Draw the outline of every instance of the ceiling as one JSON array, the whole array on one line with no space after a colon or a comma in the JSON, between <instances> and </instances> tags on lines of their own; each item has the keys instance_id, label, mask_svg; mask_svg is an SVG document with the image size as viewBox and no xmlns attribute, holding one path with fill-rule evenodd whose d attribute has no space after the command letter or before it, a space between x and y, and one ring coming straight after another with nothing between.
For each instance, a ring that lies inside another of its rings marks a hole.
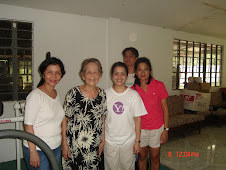
<instances>
[{"instance_id":1,"label":"ceiling","mask_svg":"<svg viewBox=\"0 0 226 170\"><path fill-rule=\"evenodd\" d=\"M67 13L105 18L117 18L123 21L125 21L143 24L160 27L181 31L199 34L221 38L226 39L226 0L0 0L0 4L5 4L24 7Z\"/></svg>"}]
</instances>

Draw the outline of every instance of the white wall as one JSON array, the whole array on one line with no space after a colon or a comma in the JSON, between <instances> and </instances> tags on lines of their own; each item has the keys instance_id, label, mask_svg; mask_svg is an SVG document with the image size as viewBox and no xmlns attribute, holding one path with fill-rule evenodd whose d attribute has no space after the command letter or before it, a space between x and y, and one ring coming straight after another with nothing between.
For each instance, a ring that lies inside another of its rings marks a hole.
<instances>
[{"instance_id":1,"label":"white wall","mask_svg":"<svg viewBox=\"0 0 226 170\"><path fill-rule=\"evenodd\" d=\"M194 34L185 33L162 28L125 22L121 22L120 27L121 32L120 36L122 46L121 51L128 46L134 46L139 50L140 56L145 56L150 59L153 69L153 77L161 81L163 81L168 91L169 95L174 95L179 94L179 90L172 90L172 68L173 46L173 39L175 38L200 42L213 43L213 44L222 45L226 46L226 39L220 39ZM226 85L226 77L224 76L222 85L225 87ZM130 41L131 37L135 37L136 41ZM226 69L223 69L223 75L226 74ZM226 61L224 60L224 66L226 66Z\"/></svg>"},{"instance_id":2,"label":"white wall","mask_svg":"<svg viewBox=\"0 0 226 170\"><path fill-rule=\"evenodd\" d=\"M107 70L107 55L106 51L107 47L107 31L106 27L107 23L105 19L91 17L81 16L37 10L23 8L3 5L0 5L0 14L1 18L19 20L30 21L34 23L34 85L36 87L40 79L39 75L37 71L40 64L45 58L46 52L50 51L52 55L61 59L65 66L66 74L56 88L60 91L62 102L68 90L74 86L83 84L79 76L80 65L83 60L87 58L94 57L98 58L101 62L104 70ZM0 151L0 162L2 162L15 159L15 148L13 144L8 145L8 142L13 140L5 140L0 140L1 153ZM14 102L4 102L5 106L5 113L1 118L14 116L13 105ZM106 89L107 72L105 71L99 85L99 86ZM4 125L0 125L3 129L6 125L9 128L14 128L13 124Z\"/></svg>"},{"instance_id":3,"label":"white wall","mask_svg":"<svg viewBox=\"0 0 226 170\"><path fill-rule=\"evenodd\" d=\"M153 76L157 79L163 81L170 95L177 94L180 92L171 89L172 60L173 50L172 52L173 42L173 38L177 38L181 39L218 44L226 46L226 40L205 36L186 33L155 27L145 25L126 22L121 21L115 18L104 19L92 17L75 15L38 10L5 5L0 5L0 18L28 21L34 22L34 86L38 84L40 78L37 70L39 65L45 58L46 52L50 51L52 55L61 59L65 65L66 71L66 75L57 86L63 100L67 91L74 86L83 84L78 75L81 63L85 58L96 57L101 61L103 67L104 73L102 78L98 85L103 88L111 87L110 75L109 72L112 64L117 61L122 61L121 51L126 47L133 46L139 50L141 56L146 56L151 60L153 68ZM3 162L15 159L15 145L13 140L3 139L0 142L1 149L0 156L0 162ZM14 102L4 102L5 106L5 112L2 117L14 117L13 104ZM14 128L14 125L10 124L1 124L0 129L10 128ZM223 79L223 86L226 86L226 76ZM224 75L226 74L226 70L223 70ZM226 62L224 59L224 66L226 66Z\"/></svg>"}]
</instances>

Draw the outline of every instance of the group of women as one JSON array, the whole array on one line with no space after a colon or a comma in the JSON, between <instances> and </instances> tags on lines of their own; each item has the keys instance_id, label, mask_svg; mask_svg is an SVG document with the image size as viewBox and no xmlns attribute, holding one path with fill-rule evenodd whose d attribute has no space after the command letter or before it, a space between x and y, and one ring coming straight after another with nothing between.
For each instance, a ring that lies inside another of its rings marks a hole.
<instances>
[{"instance_id":1,"label":"group of women","mask_svg":"<svg viewBox=\"0 0 226 170\"><path fill-rule=\"evenodd\" d=\"M92 58L84 60L81 66L80 75L85 84L74 87L67 93L63 107L61 105L60 98L55 88L57 84L65 74L64 65L59 59L52 57L42 62L39 68L42 78L36 89L31 92L26 99L25 116L24 122L26 131L35 135L42 139L53 151L59 163L61 159L61 151L62 153L62 168L66 170L88 170L93 169L130 170L135 169L135 154L139 154L139 169L147 169L148 147L150 152L149 156L153 165L151 169L159 169L160 153L160 144L166 142L168 137L167 126L168 128L168 119L167 97L168 95L163 83L154 79L151 75L151 62L145 57L137 59L135 66L135 82L131 89L125 85L128 74L128 68L124 63L120 62L114 63L111 69L111 75L113 86L106 91L96 86L101 78L103 71L99 60ZM42 169L47 170L51 168L45 155L39 148L29 141L24 141L24 150L26 163L30 169Z\"/></svg>"}]
</instances>

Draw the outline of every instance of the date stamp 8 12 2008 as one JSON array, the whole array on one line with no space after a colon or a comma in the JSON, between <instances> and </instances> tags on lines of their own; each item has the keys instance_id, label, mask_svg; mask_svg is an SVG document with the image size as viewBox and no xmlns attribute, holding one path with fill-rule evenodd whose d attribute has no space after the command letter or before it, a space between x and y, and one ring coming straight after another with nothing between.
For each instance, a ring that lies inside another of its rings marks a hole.
<instances>
[{"instance_id":1,"label":"date stamp 8 12 2008","mask_svg":"<svg viewBox=\"0 0 226 170\"><path fill-rule=\"evenodd\" d=\"M177 151L174 153L170 151L168 153L168 157L199 157L199 152L195 152L185 151Z\"/></svg>"}]
</instances>

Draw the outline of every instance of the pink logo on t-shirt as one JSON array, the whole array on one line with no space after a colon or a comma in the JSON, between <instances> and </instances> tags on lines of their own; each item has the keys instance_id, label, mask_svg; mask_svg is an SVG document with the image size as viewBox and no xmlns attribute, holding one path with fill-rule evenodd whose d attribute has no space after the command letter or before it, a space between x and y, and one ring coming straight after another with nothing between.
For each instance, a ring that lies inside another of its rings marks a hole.
<instances>
[{"instance_id":1,"label":"pink logo on t-shirt","mask_svg":"<svg viewBox=\"0 0 226 170\"><path fill-rule=\"evenodd\" d=\"M124 112L124 108L122 103L121 102L117 102L113 104L113 111L117 114L122 114Z\"/></svg>"}]
</instances>

